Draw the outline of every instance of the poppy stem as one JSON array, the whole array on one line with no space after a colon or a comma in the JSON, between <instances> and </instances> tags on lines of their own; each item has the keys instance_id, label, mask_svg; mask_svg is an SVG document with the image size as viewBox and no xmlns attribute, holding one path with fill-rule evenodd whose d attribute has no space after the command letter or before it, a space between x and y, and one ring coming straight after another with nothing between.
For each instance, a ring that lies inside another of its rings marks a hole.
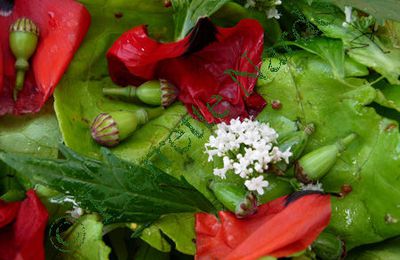
<instances>
[{"instance_id":1,"label":"poppy stem","mask_svg":"<svg viewBox=\"0 0 400 260\"><path fill-rule=\"evenodd\" d=\"M25 79L25 70L18 70L16 76L16 81L14 90L13 94L14 102L15 100L16 102L19 91L21 91L23 87Z\"/></svg>"},{"instance_id":2,"label":"poppy stem","mask_svg":"<svg viewBox=\"0 0 400 260\"><path fill-rule=\"evenodd\" d=\"M130 99L136 97L136 87L125 87L123 88L103 88L103 94L109 96L118 97L122 97Z\"/></svg>"}]
</instances>

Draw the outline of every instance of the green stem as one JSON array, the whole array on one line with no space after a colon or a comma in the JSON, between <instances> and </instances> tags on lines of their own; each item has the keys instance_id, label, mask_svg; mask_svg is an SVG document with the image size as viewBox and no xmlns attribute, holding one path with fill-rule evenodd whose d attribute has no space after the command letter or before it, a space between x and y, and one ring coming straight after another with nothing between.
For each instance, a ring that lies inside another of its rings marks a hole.
<instances>
[{"instance_id":1,"label":"green stem","mask_svg":"<svg viewBox=\"0 0 400 260\"><path fill-rule=\"evenodd\" d=\"M148 120L151 120L160 116L164 111L165 110L161 107L156 107L158 108L153 108L145 109L146 113L147 111Z\"/></svg>"},{"instance_id":2,"label":"green stem","mask_svg":"<svg viewBox=\"0 0 400 260\"><path fill-rule=\"evenodd\" d=\"M13 96L14 100L16 102L19 91L21 91L23 87L25 79L25 70L18 70L16 76L16 81Z\"/></svg>"},{"instance_id":3,"label":"green stem","mask_svg":"<svg viewBox=\"0 0 400 260\"><path fill-rule=\"evenodd\" d=\"M338 148L340 152L343 152L346 148L357 136L356 134L352 133L350 134L344 138L338 141Z\"/></svg>"},{"instance_id":4,"label":"green stem","mask_svg":"<svg viewBox=\"0 0 400 260\"><path fill-rule=\"evenodd\" d=\"M132 98L136 97L136 87L131 87L127 86L129 87L119 88L103 88L103 94L105 95L117 97Z\"/></svg>"}]
</instances>

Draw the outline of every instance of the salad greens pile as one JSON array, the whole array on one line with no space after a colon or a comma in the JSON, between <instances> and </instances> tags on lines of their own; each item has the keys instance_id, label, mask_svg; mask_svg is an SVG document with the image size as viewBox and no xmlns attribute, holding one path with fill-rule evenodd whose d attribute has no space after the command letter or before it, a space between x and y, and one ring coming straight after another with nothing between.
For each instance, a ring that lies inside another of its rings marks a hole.
<instances>
[{"instance_id":1,"label":"salad greens pile","mask_svg":"<svg viewBox=\"0 0 400 260\"><path fill-rule=\"evenodd\" d=\"M212 132L212 127L191 118L182 104L177 103L168 108L163 115L149 122L118 146L109 150L102 148L92 140L89 129L93 118L103 111L129 110L136 111L139 106L104 97L101 89L115 85L108 75L105 54L112 43L125 31L137 25L147 24L151 37L166 42L183 38L195 24L199 17L208 16L218 24L225 26L232 25L246 17L258 19L266 31L264 59L256 89L268 102L279 101L282 106L279 110L268 105L257 118L260 122L267 122L281 135L295 131L298 125L315 124L315 132L311 135L305 153L333 142L351 132L358 136L327 175L321 180L325 193L340 194L344 184L351 187L351 193L341 197L332 196L332 217L327 231L344 240L349 259L399 259L400 217L400 135L398 126L400 121L400 13L398 1L358 0L344 1L282 0L281 18L270 20L260 11L244 7L246 1L210 0L172 0L172 8L166 8L156 0L122 0L118 1L96 0L81 0L92 16L92 24L86 37L54 94L54 112L51 101L38 115L0 118L0 190L3 195L10 189L10 179L25 189L36 187L37 192L49 210L51 223L71 209L72 204L68 198L72 197L90 213L81 218L64 232L65 241L73 244L80 240L80 244L67 252L60 252L47 237L46 249L49 259L123 259L135 256L135 259L179 259L195 254L194 211L215 212L223 208L208 187L213 177L213 165L207 162L204 146ZM289 193L293 189L285 182L271 175L263 203ZM344 10L345 6L353 6L351 22L347 24Z\"/></svg>"}]
</instances>

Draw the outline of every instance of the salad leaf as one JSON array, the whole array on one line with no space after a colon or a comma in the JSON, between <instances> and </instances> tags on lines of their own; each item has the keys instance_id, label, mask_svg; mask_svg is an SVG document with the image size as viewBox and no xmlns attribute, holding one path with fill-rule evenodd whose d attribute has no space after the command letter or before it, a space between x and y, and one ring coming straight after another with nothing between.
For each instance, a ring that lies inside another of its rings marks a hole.
<instances>
[{"instance_id":1,"label":"salad leaf","mask_svg":"<svg viewBox=\"0 0 400 260\"><path fill-rule=\"evenodd\" d=\"M178 180L153 167L151 171L133 164L123 161L113 155L106 149L101 149L105 162L94 160L77 154L65 147L61 147L61 151L66 158L65 160L55 159L38 159L26 156L0 153L0 159L22 175L30 177L33 182L44 185L71 196L81 207L101 214L105 223L126 222L134 222L145 223L156 220L162 215L170 213L204 211L213 211L212 205L195 189L183 180Z\"/></svg>"},{"instance_id":2,"label":"salad leaf","mask_svg":"<svg viewBox=\"0 0 400 260\"><path fill-rule=\"evenodd\" d=\"M153 259L162 260L166 260L170 259L169 255L165 253L159 251L145 243L142 243L139 248L134 257L134 259L139 260L155 260Z\"/></svg>"},{"instance_id":3,"label":"salad leaf","mask_svg":"<svg viewBox=\"0 0 400 260\"><path fill-rule=\"evenodd\" d=\"M150 245L154 248L161 252L170 252L171 250L171 246L168 242L162 235L161 230L155 225L153 225L143 230L141 237L141 239Z\"/></svg>"},{"instance_id":4,"label":"salad leaf","mask_svg":"<svg viewBox=\"0 0 400 260\"><path fill-rule=\"evenodd\" d=\"M57 157L58 151L58 145L61 139L57 121L52 108L49 103L43 108L41 112L35 115L19 116L20 117L6 116L0 118L0 150L11 152L22 153L40 157L50 157L54 158Z\"/></svg>"},{"instance_id":5,"label":"salad leaf","mask_svg":"<svg viewBox=\"0 0 400 260\"><path fill-rule=\"evenodd\" d=\"M195 220L194 218L194 214L190 213L181 213L177 214L170 214L164 216L154 224L159 227L162 232L172 239L175 244L176 249L181 252L186 254L193 255L195 254L195 245L194 241L195 237L194 224Z\"/></svg>"},{"instance_id":6,"label":"salad leaf","mask_svg":"<svg viewBox=\"0 0 400 260\"><path fill-rule=\"evenodd\" d=\"M172 0L172 5L174 9L175 35L175 39L180 39L184 38L187 34L194 26L197 22L198 18L212 15L215 12L226 3L230 0Z\"/></svg>"},{"instance_id":7,"label":"salad leaf","mask_svg":"<svg viewBox=\"0 0 400 260\"><path fill-rule=\"evenodd\" d=\"M347 78L345 82L339 81L333 78L333 69L330 64L317 56L303 51L293 54L286 65L282 66L278 72L269 71L269 62L265 62L262 67L262 72L267 79L259 79L259 91L268 100L280 100L283 109L275 110L268 106L258 118L270 121L273 127L274 118L284 116L292 120L299 120L301 124L314 123L316 130L309 140L305 153L327 144L333 143L338 139L352 132L356 133L358 137L341 156L339 160L326 177L321 180L324 188L328 192L339 193L343 184L351 185L353 191L343 198L332 197L332 217L328 231L337 235L346 242L346 247L350 249L359 245L376 242L400 234L400 222L390 221L389 215L396 219L400 218L400 211L398 199L400 195L398 187L400 183L397 172L400 165L399 157L400 137L398 130L398 123L378 115L373 108L366 106L375 100L377 92L365 79Z\"/></svg>"},{"instance_id":8,"label":"salad leaf","mask_svg":"<svg viewBox=\"0 0 400 260\"><path fill-rule=\"evenodd\" d=\"M376 244L363 246L354 250L350 252L346 259L353 260L396 260L400 258L400 237L398 237Z\"/></svg>"},{"instance_id":9,"label":"salad leaf","mask_svg":"<svg viewBox=\"0 0 400 260\"><path fill-rule=\"evenodd\" d=\"M400 13L397 11L399 4L398 0L387 0L383 1L375 0L327 0L330 2L342 7L346 6L350 6L355 7L373 16L382 20L388 19L400 21Z\"/></svg>"},{"instance_id":10,"label":"salad leaf","mask_svg":"<svg viewBox=\"0 0 400 260\"><path fill-rule=\"evenodd\" d=\"M264 39L265 43L271 45L275 43L280 39L281 35L281 29L277 20L273 19L268 19L264 12L259 11L253 9L251 10L237 3L233 2L227 2L216 12L211 16L212 21L217 24L223 27L232 27L238 23L241 19L249 18L258 20L264 29Z\"/></svg>"},{"instance_id":11,"label":"salad leaf","mask_svg":"<svg viewBox=\"0 0 400 260\"><path fill-rule=\"evenodd\" d=\"M84 260L88 259L95 260L104 260L109 259L109 255L111 250L102 240L103 225L101 221L100 217L94 214L85 215L80 218L65 232L61 234L63 238L62 242L66 245L71 245L71 251L67 251L64 253L60 252L55 259L70 260ZM69 248L65 250L69 250Z\"/></svg>"},{"instance_id":12,"label":"salad leaf","mask_svg":"<svg viewBox=\"0 0 400 260\"><path fill-rule=\"evenodd\" d=\"M314 4L311 6L301 1L296 1L296 3L292 1L289 6L293 7L298 5L310 22L314 24L323 32L325 36L341 39L349 56L356 61L374 69L388 79L391 84L400 84L400 49L395 47L390 43L380 37L369 31L369 27L374 25L374 19L370 17L358 17L356 22L343 26L345 19L343 12L339 9L332 6L326 6L319 4Z\"/></svg>"}]
</instances>

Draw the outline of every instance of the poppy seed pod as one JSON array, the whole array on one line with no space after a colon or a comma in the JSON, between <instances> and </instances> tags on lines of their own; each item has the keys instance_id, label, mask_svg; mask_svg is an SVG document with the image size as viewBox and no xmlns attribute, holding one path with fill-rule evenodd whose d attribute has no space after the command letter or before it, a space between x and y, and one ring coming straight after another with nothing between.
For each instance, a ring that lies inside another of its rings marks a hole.
<instances>
[{"instance_id":1,"label":"poppy seed pod","mask_svg":"<svg viewBox=\"0 0 400 260\"><path fill-rule=\"evenodd\" d=\"M163 107L167 107L173 103L176 99L178 95L178 91L176 87L168 82L169 81L161 79L159 80L154 80L148 81L144 83L138 87L134 87L130 86L123 88L103 88L103 94L110 96L124 98L131 101L136 102L142 102L149 105L158 106L162 105Z\"/></svg>"},{"instance_id":2,"label":"poppy seed pod","mask_svg":"<svg viewBox=\"0 0 400 260\"><path fill-rule=\"evenodd\" d=\"M279 149L283 151L290 149L292 155L289 161L289 165L282 161L279 162L274 165L271 170L275 173L279 175L284 175L284 172L288 169L290 164L291 164L301 156L308 142L309 137L314 131L314 124L310 123L310 124L306 126L303 130L292 132L278 139Z\"/></svg>"},{"instance_id":3,"label":"poppy seed pod","mask_svg":"<svg viewBox=\"0 0 400 260\"><path fill-rule=\"evenodd\" d=\"M138 126L146 124L150 120L162 114L162 108L158 108L150 110L140 109L136 111L118 111L107 113L102 113L97 116L94 120L91 126L91 134L93 139L98 143L104 146L113 147L119 144L123 140L130 136L134 132L135 132Z\"/></svg>"},{"instance_id":4,"label":"poppy seed pod","mask_svg":"<svg viewBox=\"0 0 400 260\"><path fill-rule=\"evenodd\" d=\"M312 249L321 259L334 260L342 259L345 253L345 247L343 242L335 235L334 235L330 233L324 232L319 235L319 237L313 242L312 246Z\"/></svg>"},{"instance_id":5,"label":"poppy seed pod","mask_svg":"<svg viewBox=\"0 0 400 260\"><path fill-rule=\"evenodd\" d=\"M295 170L296 178L300 181L304 183L310 183L318 180L325 176L329 171L335 164L339 156L356 137L353 133L338 141L334 144L324 146L309 153L305 155L298 160L295 165Z\"/></svg>"},{"instance_id":6,"label":"poppy seed pod","mask_svg":"<svg viewBox=\"0 0 400 260\"><path fill-rule=\"evenodd\" d=\"M221 182L214 181L210 184L210 188L218 200L231 212L235 213L236 217L240 218L244 218L253 214L257 211L257 198L253 193L246 191L244 187L242 187L236 183L230 183L225 181Z\"/></svg>"},{"instance_id":7,"label":"poppy seed pod","mask_svg":"<svg viewBox=\"0 0 400 260\"><path fill-rule=\"evenodd\" d=\"M11 50L16 59L15 65L16 71L16 79L14 91L14 100L16 100L18 93L23 87L25 79L25 74L29 67L29 63L28 61L34 53L37 47L39 35L39 29L37 25L31 20L27 18L20 18L13 23L10 27L10 33L9 42Z\"/></svg>"}]
</instances>

